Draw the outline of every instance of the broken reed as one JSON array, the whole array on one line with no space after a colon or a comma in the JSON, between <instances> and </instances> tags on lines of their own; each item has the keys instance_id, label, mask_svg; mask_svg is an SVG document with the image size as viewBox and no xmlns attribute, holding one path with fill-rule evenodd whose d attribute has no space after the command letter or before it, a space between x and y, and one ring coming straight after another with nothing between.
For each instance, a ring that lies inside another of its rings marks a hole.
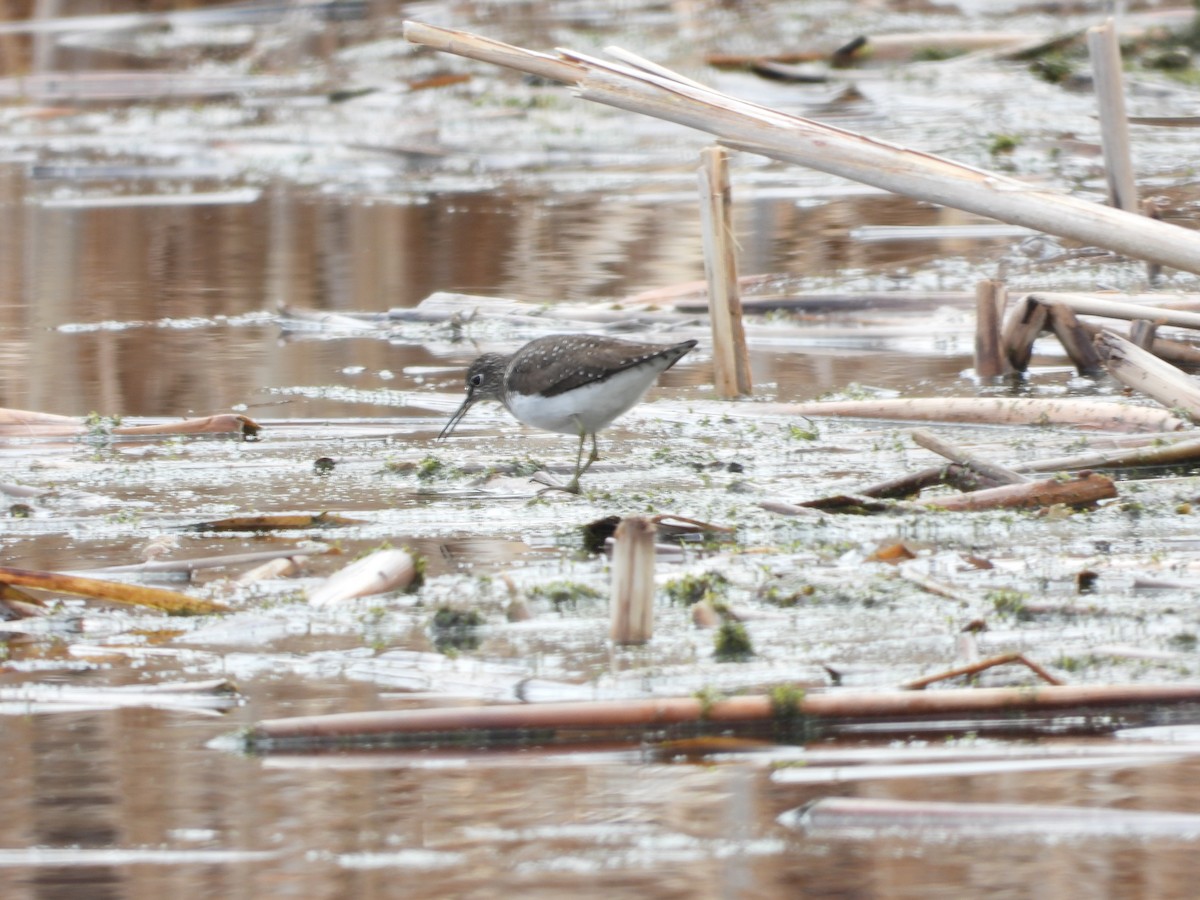
<instances>
[{"instance_id":1,"label":"broken reed","mask_svg":"<svg viewBox=\"0 0 1200 900\"><path fill-rule=\"evenodd\" d=\"M976 168L717 92L653 64L631 62L632 54L624 54L616 64L562 48L552 57L477 35L409 20L404 23L404 35L410 42L542 76L573 86L580 98L667 120L717 136L724 146L823 171L900 194L1028 227L1194 273L1200 273L1200 235L1132 212L1097 205L1086 199L1036 187L1007 175Z\"/></svg>"},{"instance_id":2,"label":"broken reed","mask_svg":"<svg viewBox=\"0 0 1200 900\"><path fill-rule=\"evenodd\" d=\"M653 616L656 525L652 519L645 517L632 517L621 520L616 529L612 560L611 601L611 623L610 636L615 643L624 645L647 643L653 634Z\"/></svg>"},{"instance_id":3,"label":"broken reed","mask_svg":"<svg viewBox=\"0 0 1200 900\"><path fill-rule=\"evenodd\" d=\"M702 151L699 182L705 268L709 293L709 308L713 347L714 379L718 395L723 399L734 399L752 394L752 384L738 282L736 245L733 234L731 192L727 151L719 147L711 147Z\"/></svg>"}]
</instances>

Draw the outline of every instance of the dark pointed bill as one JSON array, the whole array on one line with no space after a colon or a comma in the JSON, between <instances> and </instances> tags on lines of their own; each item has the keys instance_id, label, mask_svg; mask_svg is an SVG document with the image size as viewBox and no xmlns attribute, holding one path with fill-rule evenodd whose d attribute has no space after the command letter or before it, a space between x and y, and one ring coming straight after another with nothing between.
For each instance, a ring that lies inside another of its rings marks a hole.
<instances>
[{"instance_id":1,"label":"dark pointed bill","mask_svg":"<svg viewBox=\"0 0 1200 900\"><path fill-rule=\"evenodd\" d=\"M457 409L438 436L436 440L441 440L450 434L462 419L475 401L475 397L469 393L459 408Z\"/></svg>"}]
</instances>

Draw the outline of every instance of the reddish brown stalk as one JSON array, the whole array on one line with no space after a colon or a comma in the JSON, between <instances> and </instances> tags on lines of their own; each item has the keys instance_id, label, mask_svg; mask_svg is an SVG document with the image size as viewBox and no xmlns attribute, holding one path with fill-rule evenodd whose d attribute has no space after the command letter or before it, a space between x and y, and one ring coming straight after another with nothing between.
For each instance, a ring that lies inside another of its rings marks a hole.
<instances>
[{"instance_id":1,"label":"reddish brown stalk","mask_svg":"<svg viewBox=\"0 0 1200 900\"><path fill-rule=\"evenodd\" d=\"M974 675L991 668L1012 663L1019 663L1029 668L1045 682L1052 685L1060 686L1065 683L1053 675L1041 666L1020 653L1009 653L980 660L931 675L911 680L901 685L904 690L922 690L926 687L937 682L967 675Z\"/></svg>"},{"instance_id":2,"label":"reddish brown stalk","mask_svg":"<svg viewBox=\"0 0 1200 900\"><path fill-rule=\"evenodd\" d=\"M490 742L515 733L530 733L540 741L562 740L605 731L656 730L675 725L744 726L795 723L808 717L874 720L914 720L945 716L1084 713L1086 709L1200 702L1200 684L1059 686L925 691L845 692L800 695L782 702L764 695L744 696L709 702L692 697L639 700L530 704L347 713L260 721L245 736L251 748L392 741L467 740Z\"/></svg>"},{"instance_id":3,"label":"reddish brown stalk","mask_svg":"<svg viewBox=\"0 0 1200 900\"><path fill-rule=\"evenodd\" d=\"M0 583L118 603L152 607L169 613L182 614L205 614L229 611L227 606L217 603L203 600L173 591L119 582L112 582L57 573L4 567L0 567Z\"/></svg>"},{"instance_id":4,"label":"reddish brown stalk","mask_svg":"<svg viewBox=\"0 0 1200 900\"><path fill-rule=\"evenodd\" d=\"M1077 477L1064 480L1052 479L1024 484L1002 486L951 497L938 498L922 501L925 506L950 511L975 511L1008 508L1034 508L1063 504L1074 507L1090 505L1099 500L1117 497L1116 488L1110 478L1094 473L1085 473Z\"/></svg>"}]
</instances>

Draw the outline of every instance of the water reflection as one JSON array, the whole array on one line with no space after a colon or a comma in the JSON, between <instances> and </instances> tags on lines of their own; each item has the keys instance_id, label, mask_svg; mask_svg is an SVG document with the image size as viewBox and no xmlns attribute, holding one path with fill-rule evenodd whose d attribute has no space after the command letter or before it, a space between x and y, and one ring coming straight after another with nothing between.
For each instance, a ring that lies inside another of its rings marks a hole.
<instances>
[{"instance_id":1,"label":"water reflection","mask_svg":"<svg viewBox=\"0 0 1200 900\"><path fill-rule=\"evenodd\" d=\"M12 777L0 805L0 846L127 850L108 865L77 864L28 866L0 854L0 887L12 898L219 896L363 897L544 896L614 897L837 896L902 897L918 884L926 891L1025 893L1036 885L1091 896L1187 896L1195 844L1187 839L1144 840L1092 836L1086 841L1015 838L921 841L903 834L812 838L776 824L777 815L823 796L993 803L1042 803L1193 812L1186 787L1198 775L1196 762L1165 761L1160 766L855 783L842 786L774 784L769 769L735 761L716 765L630 764L629 753L605 750L550 754L529 750L465 756L451 752L353 756L245 758L203 748L206 739L265 715L376 708L385 703L369 686L331 681L317 704L303 685L259 678L243 686L253 705L227 721L203 722L149 710L5 720L5 754ZM271 854L256 862L205 858L215 851Z\"/></svg>"},{"instance_id":2,"label":"water reflection","mask_svg":"<svg viewBox=\"0 0 1200 900\"><path fill-rule=\"evenodd\" d=\"M0 165L0 268L10 295L22 301L0 309L0 405L76 414L185 415L224 411L238 404L261 407L264 389L306 384L411 387L408 381L386 384L375 377L437 362L417 346L398 348L367 339L279 344L274 325L229 324L229 319L285 305L340 311L380 311L413 305L438 289L510 297L535 303L610 298L703 277L697 214L692 203L619 203L587 193L566 201L512 191L445 195L418 201L324 195L276 184L257 201L224 205L64 208L38 202L58 190L54 183L31 182L16 165ZM837 271L901 271L936 254L982 252L988 245L955 246L956 241L866 243L850 240L848 230L863 223L944 221L948 213L921 209L896 198L852 197L807 209L785 199L751 200L738 209L744 271L793 271L818 279ZM762 379L775 382L782 397L810 397L809 381L759 356L755 360ZM325 404L309 415L354 415L361 407ZM940 379L964 366L942 360L926 375ZM367 378L347 379L345 371L364 366ZM64 333L61 325L111 326ZM841 374L817 380L818 388L832 388ZM888 381L867 371L860 379Z\"/></svg>"},{"instance_id":3,"label":"water reflection","mask_svg":"<svg viewBox=\"0 0 1200 900\"><path fill-rule=\"evenodd\" d=\"M104 847L121 845L122 826L116 789L121 782L112 764L113 717L105 715L69 715L33 719L28 730L32 811L31 832L26 845L57 847ZM110 867L85 866L77 868L40 869L31 880L34 897L50 900L80 896L82 890L97 898L124 897L124 879L120 870Z\"/></svg>"}]
</instances>

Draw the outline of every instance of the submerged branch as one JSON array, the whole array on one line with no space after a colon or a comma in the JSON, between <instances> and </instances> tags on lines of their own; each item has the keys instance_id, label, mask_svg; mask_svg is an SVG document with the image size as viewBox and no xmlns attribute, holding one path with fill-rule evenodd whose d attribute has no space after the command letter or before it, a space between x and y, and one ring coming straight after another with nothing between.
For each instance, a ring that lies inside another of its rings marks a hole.
<instances>
[{"instance_id":1,"label":"submerged branch","mask_svg":"<svg viewBox=\"0 0 1200 900\"><path fill-rule=\"evenodd\" d=\"M967 731L980 724L968 717L1004 717L1006 727L1019 728L1019 715L1079 718L1103 711L1104 727L1117 728L1113 709L1133 707L1142 711L1164 704L1200 703L1200 685L1171 684L1165 685L1130 684L1090 686L1053 686L1038 688L995 688L933 691L839 692L812 694L739 696L712 702L692 697L645 700L527 704L347 713L260 721L242 736L250 751L360 745L416 745L449 740L484 745L518 741L542 743L578 741L618 735L635 739L673 729L712 730L770 728L782 739L814 739L842 722L892 723L910 730L923 720L951 719Z\"/></svg>"}]
</instances>

